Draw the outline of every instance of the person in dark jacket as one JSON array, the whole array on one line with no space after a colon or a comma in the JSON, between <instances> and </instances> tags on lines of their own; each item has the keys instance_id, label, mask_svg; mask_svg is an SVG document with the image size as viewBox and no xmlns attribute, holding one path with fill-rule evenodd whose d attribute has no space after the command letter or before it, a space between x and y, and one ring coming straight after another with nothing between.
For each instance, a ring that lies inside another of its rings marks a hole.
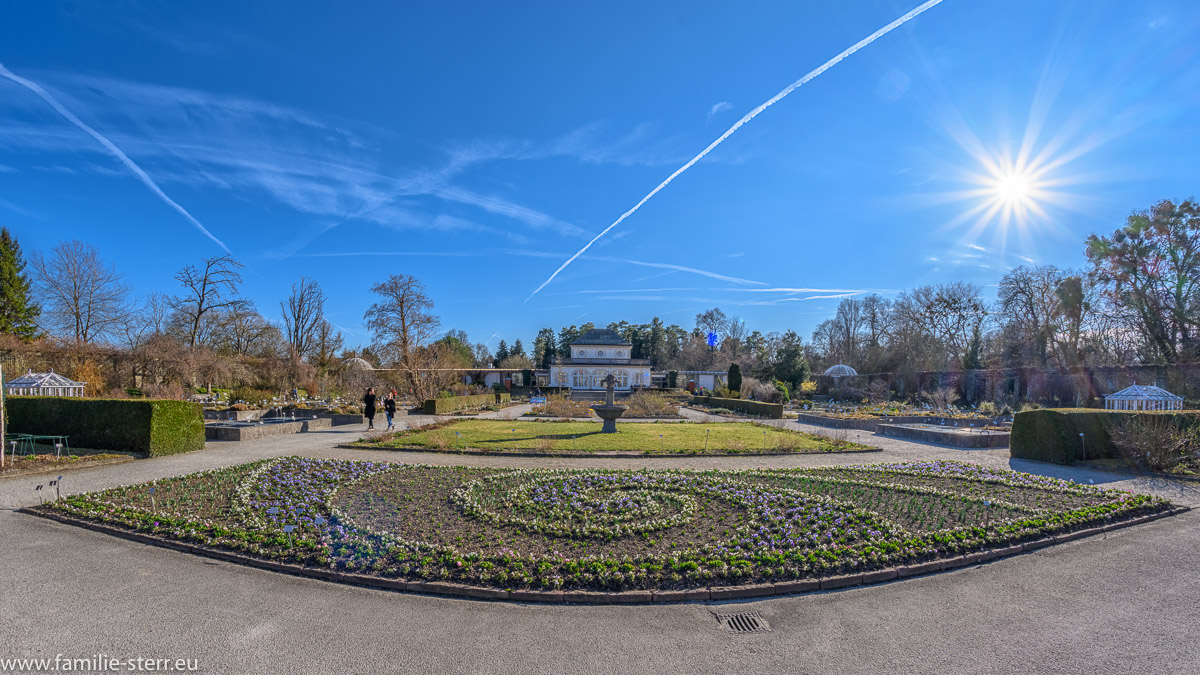
<instances>
[{"instance_id":1,"label":"person in dark jacket","mask_svg":"<svg viewBox=\"0 0 1200 675\"><path fill-rule=\"evenodd\" d=\"M363 413L368 423L368 431L373 430L374 417L376 413L376 397L374 387L369 387L362 400L364 407Z\"/></svg>"},{"instance_id":2,"label":"person in dark jacket","mask_svg":"<svg viewBox=\"0 0 1200 675\"><path fill-rule=\"evenodd\" d=\"M384 401L384 409L387 421L387 431L391 431L394 430L394 417L396 413L396 403L394 397L394 392L387 395Z\"/></svg>"}]
</instances>

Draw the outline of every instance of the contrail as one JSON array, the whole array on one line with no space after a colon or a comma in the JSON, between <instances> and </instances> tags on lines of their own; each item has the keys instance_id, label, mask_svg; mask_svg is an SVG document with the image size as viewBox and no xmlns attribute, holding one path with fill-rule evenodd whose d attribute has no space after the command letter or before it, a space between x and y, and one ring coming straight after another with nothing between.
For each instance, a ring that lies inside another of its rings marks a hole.
<instances>
[{"instance_id":1,"label":"contrail","mask_svg":"<svg viewBox=\"0 0 1200 675\"><path fill-rule=\"evenodd\" d=\"M102 145L140 179L152 192L177 211L203 234L232 256L231 250L185 209L163 192L153 179L112 142L74 115L38 84L15 74L0 63L0 75L28 89L44 100L62 116L77 127L92 137Z\"/></svg>"},{"instance_id":2,"label":"contrail","mask_svg":"<svg viewBox=\"0 0 1200 675\"><path fill-rule=\"evenodd\" d=\"M767 101L755 108L740 119L696 156L674 172L631 208L598 234L565 262L545 281L526 298L523 304L527 302L549 284L568 266L591 247L594 243L632 214L680 175L708 154L745 124L798 88L815 78L844 59L905 23L942 2L942 0L929 0L878 30L837 55L791 84Z\"/></svg>"}]
</instances>

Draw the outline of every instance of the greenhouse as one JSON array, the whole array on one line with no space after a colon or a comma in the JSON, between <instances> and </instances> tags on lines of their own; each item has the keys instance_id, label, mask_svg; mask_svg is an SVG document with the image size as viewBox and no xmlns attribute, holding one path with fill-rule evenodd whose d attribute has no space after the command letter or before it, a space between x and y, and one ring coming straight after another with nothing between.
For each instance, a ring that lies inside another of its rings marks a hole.
<instances>
[{"instance_id":1,"label":"greenhouse","mask_svg":"<svg viewBox=\"0 0 1200 675\"><path fill-rule=\"evenodd\" d=\"M1154 411L1179 410L1183 409L1183 398L1156 386L1135 384L1113 394L1105 396L1105 408L1109 410Z\"/></svg>"},{"instance_id":2,"label":"greenhouse","mask_svg":"<svg viewBox=\"0 0 1200 675\"><path fill-rule=\"evenodd\" d=\"M46 396L69 397L83 397L86 383L82 382L77 382L51 371L47 373L34 373L30 371L25 374L4 383L5 394L13 396Z\"/></svg>"}]
</instances>

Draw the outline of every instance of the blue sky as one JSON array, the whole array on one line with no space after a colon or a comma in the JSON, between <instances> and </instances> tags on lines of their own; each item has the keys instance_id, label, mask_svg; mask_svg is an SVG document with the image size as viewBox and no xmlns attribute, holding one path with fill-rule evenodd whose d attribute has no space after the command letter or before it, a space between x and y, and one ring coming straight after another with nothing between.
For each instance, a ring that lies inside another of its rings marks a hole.
<instances>
[{"instance_id":1,"label":"blue sky","mask_svg":"<svg viewBox=\"0 0 1200 675\"><path fill-rule=\"evenodd\" d=\"M716 305L762 331L795 329L805 336L835 309L839 296L957 280L993 285L1011 266L1032 262L1081 267L1084 237L1118 228L1127 214L1162 199L1196 197L1200 163L1200 3L946 0L828 70L745 125L530 297L562 263L745 114L815 67L920 4L894 1L734 3L576 3L58 2L17 0L0 8L0 65L34 85L128 158L128 163L25 86L0 76L0 217L29 251L74 238L95 243L140 292L176 290L172 276L182 266L228 250L247 265L245 292L269 319L299 275L317 278L329 296L327 312L353 345L368 341L361 324L371 285L392 273L414 274L426 284L446 327L465 329L474 340L531 339L542 326L661 318L690 327L695 313ZM1023 185L1017 198L1003 191L1014 179Z\"/></svg>"}]
</instances>

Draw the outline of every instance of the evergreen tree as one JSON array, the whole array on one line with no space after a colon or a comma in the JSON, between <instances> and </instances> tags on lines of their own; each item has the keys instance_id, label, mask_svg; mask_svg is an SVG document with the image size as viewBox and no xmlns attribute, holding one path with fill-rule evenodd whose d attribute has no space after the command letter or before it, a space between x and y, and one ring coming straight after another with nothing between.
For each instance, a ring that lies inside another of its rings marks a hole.
<instances>
[{"instance_id":1,"label":"evergreen tree","mask_svg":"<svg viewBox=\"0 0 1200 675\"><path fill-rule=\"evenodd\" d=\"M497 350L494 357L494 367L499 367L500 362L504 361L510 354L508 346L505 340L502 339L499 343Z\"/></svg>"},{"instance_id":2,"label":"evergreen tree","mask_svg":"<svg viewBox=\"0 0 1200 675\"><path fill-rule=\"evenodd\" d=\"M525 353L523 345L519 338L515 340L509 352L509 356L516 356L525 357Z\"/></svg>"},{"instance_id":3,"label":"evergreen tree","mask_svg":"<svg viewBox=\"0 0 1200 675\"><path fill-rule=\"evenodd\" d=\"M775 378L787 383L793 390L797 390L804 381L808 379L811 372L800 337L793 330L787 330L781 338L773 366Z\"/></svg>"},{"instance_id":4,"label":"evergreen tree","mask_svg":"<svg viewBox=\"0 0 1200 675\"><path fill-rule=\"evenodd\" d=\"M40 308L31 298L31 283L29 277L24 272L25 262L22 258L19 244L6 228L0 228L0 333L11 333L28 342L38 333L36 322L41 312Z\"/></svg>"},{"instance_id":5,"label":"evergreen tree","mask_svg":"<svg viewBox=\"0 0 1200 675\"><path fill-rule=\"evenodd\" d=\"M555 333L552 328L542 328L535 339L533 355L533 362L537 368L546 369L550 368L553 357L557 354Z\"/></svg>"},{"instance_id":6,"label":"evergreen tree","mask_svg":"<svg viewBox=\"0 0 1200 675\"><path fill-rule=\"evenodd\" d=\"M742 383L742 377L740 365L737 362L730 364L727 376L727 386L731 391L740 392Z\"/></svg>"}]
</instances>

